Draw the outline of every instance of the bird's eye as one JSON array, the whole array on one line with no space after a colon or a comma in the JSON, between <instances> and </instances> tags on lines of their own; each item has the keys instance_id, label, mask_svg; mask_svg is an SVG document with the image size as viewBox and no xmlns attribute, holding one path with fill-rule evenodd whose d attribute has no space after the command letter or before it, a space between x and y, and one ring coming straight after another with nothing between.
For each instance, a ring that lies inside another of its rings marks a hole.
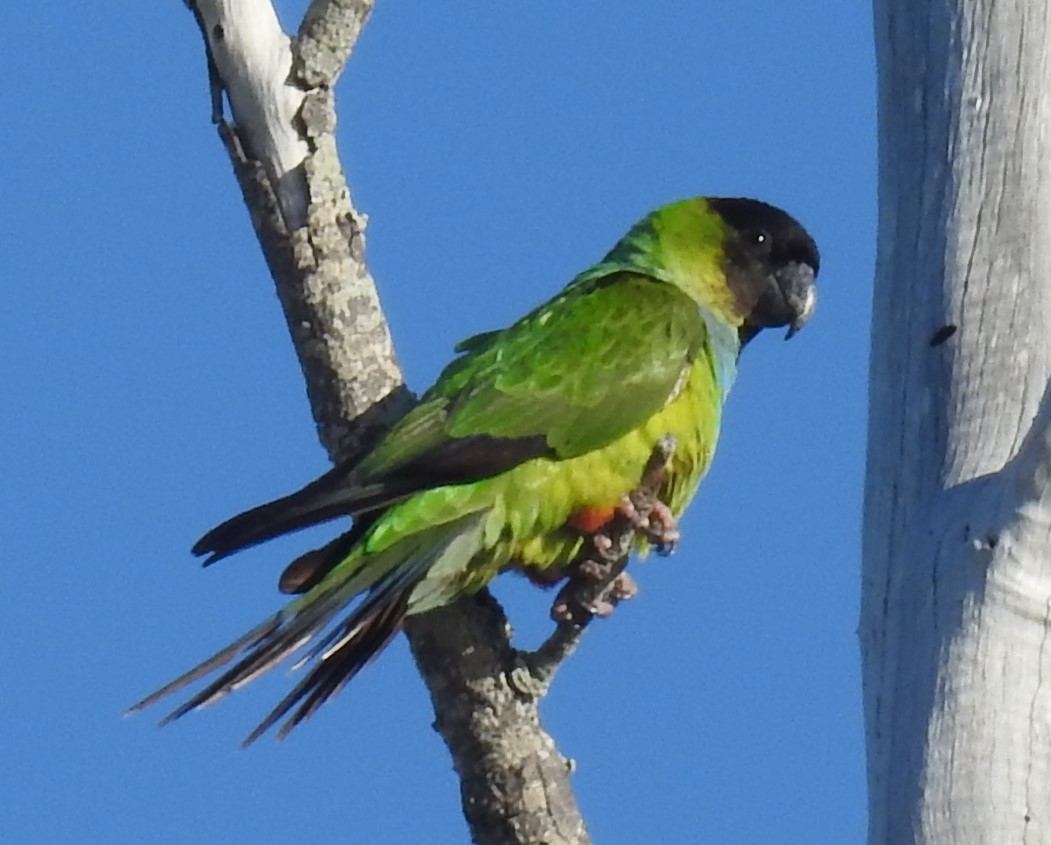
<instances>
[{"instance_id":1,"label":"bird's eye","mask_svg":"<svg viewBox=\"0 0 1051 845\"><path fill-rule=\"evenodd\" d=\"M764 231L760 230L752 233L752 242L762 250L769 250L770 246L770 236Z\"/></svg>"}]
</instances>

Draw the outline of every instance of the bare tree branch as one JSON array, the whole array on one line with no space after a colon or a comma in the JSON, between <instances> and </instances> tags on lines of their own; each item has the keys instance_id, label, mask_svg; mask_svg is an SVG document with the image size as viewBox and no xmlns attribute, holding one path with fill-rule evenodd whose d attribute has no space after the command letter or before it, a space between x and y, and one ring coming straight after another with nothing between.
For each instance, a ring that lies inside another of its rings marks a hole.
<instances>
[{"instance_id":1,"label":"bare tree branch","mask_svg":"<svg viewBox=\"0 0 1051 845\"><path fill-rule=\"evenodd\" d=\"M538 710L540 689L531 683L528 667L523 666L511 642L512 631L501 608L485 589L476 596L465 598L453 605L407 620L406 626L413 654L429 689L436 716L435 726L447 743L460 778L463 810L477 845L587 845L590 841L567 779L573 765L563 757L540 722Z\"/></svg>"},{"instance_id":2,"label":"bare tree branch","mask_svg":"<svg viewBox=\"0 0 1051 845\"><path fill-rule=\"evenodd\" d=\"M368 440L411 407L374 281L365 262L364 217L354 208L338 156L334 132L336 121L331 92L297 84L292 71L293 51L269 0L199 0L191 4L206 40L210 60L234 118L233 127L220 115L216 118L283 307L292 339L304 373L308 394L321 441L334 459L356 455ZM346 25L344 32L359 32L372 4L357 3L361 16L356 29ZM343 49L344 58L353 46L348 40Z\"/></svg>"},{"instance_id":3,"label":"bare tree branch","mask_svg":"<svg viewBox=\"0 0 1051 845\"><path fill-rule=\"evenodd\" d=\"M296 74L299 80L308 87L332 87L341 73L373 7L373 0L313 0L305 15L294 44L294 49L297 61Z\"/></svg>"},{"instance_id":4,"label":"bare tree branch","mask_svg":"<svg viewBox=\"0 0 1051 845\"><path fill-rule=\"evenodd\" d=\"M347 460L361 453L371 440L411 407L413 399L404 384L375 286L365 261L364 217L355 210L340 162L334 134L336 119L331 87L345 64L371 10L372 0L314 0L293 42L282 30L270 0L198 0L190 3L206 43L213 96L213 116L230 159L276 287L303 371L319 436L333 460ZM513 682L522 675L522 661L511 645L509 625L497 602L486 593L411 620L406 629L417 663L432 695L437 727L449 745L462 780L463 805L475 841L481 844L584 845L589 841L569 784L569 765L538 721L538 689ZM220 111L224 92L233 118L232 125ZM549 656L548 680L555 666Z\"/></svg>"}]
</instances>

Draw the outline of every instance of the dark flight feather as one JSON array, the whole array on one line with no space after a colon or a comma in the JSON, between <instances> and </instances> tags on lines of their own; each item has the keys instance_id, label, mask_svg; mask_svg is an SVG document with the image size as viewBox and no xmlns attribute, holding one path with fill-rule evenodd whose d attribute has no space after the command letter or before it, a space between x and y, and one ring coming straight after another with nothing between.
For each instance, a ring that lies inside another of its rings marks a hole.
<instances>
[{"instance_id":1,"label":"dark flight feather","mask_svg":"<svg viewBox=\"0 0 1051 845\"><path fill-rule=\"evenodd\" d=\"M341 465L294 493L236 515L208 532L191 549L196 556L209 555L203 564L208 566L230 555L273 538L341 517L354 516L384 508L418 492L450 484L468 483L497 475L528 460L553 454L542 435L500 439L486 435L473 435L468 437L447 439L401 465L382 477L359 482L355 466Z\"/></svg>"},{"instance_id":2,"label":"dark flight feather","mask_svg":"<svg viewBox=\"0 0 1051 845\"><path fill-rule=\"evenodd\" d=\"M317 588L313 594L285 609L160 690L133 706L129 712L141 709L236 660L222 674L162 720L162 726L214 702L266 672L315 640L293 668L311 664L307 674L244 741L247 746L295 709L279 732L280 738L344 686L386 646L401 627L412 592L431 569L446 554L462 555L476 549L485 512L472 514L434 529L427 538L420 537L417 548L374 582L362 599L344 618L329 629L336 617L362 588L358 571L351 567L332 584Z\"/></svg>"}]
</instances>

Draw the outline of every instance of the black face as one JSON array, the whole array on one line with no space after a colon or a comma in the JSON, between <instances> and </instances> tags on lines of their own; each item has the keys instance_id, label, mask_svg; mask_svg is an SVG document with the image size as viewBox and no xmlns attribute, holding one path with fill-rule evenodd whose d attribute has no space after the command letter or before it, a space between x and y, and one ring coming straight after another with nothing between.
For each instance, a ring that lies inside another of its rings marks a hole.
<instances>
[{"instance_id":1,"label":"black face","mask_svg":"<svg viewBox=\"0 0 1051 845\"><path fill-rule=\"evenodd\" d=\"M812 314L816 299L814 280L819 270L819 254L815 242L798 222L782 210L755 200L740 198L710 198L708 203L730 226L732 234L724 246L727 258L725 268L728 284L746 316L739 333L743 344L764 328L789 326L788 338L800 329Z\"/></svg>"}]
</instances>

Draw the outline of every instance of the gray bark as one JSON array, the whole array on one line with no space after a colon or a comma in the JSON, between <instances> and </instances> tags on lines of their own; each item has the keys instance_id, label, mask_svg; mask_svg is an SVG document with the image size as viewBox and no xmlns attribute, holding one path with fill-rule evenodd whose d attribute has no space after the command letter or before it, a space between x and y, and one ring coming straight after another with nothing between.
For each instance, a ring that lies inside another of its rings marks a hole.
<instances>
[{"instance_id":1,"label":"gray bark","mask_svg":"<svg viewBox=\"0 0 1051 845\"><path fill-rule=\"evenodd\" d=\"M920 843L1051 843L1051 653L1047 641L1051 612L1051 194L1051 15L1046 4L1032 0L875 0L879 89L879 232L870 377L870 421L865 509L861 640L870 801L869 845Z\"/></svg>"}]
</instances>

